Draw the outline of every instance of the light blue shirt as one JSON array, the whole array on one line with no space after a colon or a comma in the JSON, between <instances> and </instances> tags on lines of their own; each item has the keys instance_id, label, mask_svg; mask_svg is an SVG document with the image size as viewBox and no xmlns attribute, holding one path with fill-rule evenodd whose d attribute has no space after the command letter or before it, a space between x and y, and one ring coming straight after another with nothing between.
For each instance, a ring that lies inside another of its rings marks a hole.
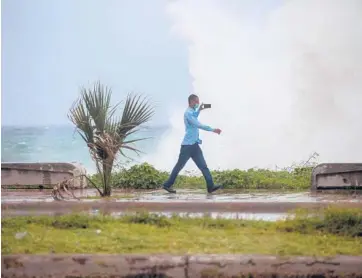
<instances>
[{"instance_id":1,"label":"light blue shirt","mask_svg":"<svg viewBox=\"0 0 362 278\"><path fill-rule=\"evenodd\" d=\"M196 110L190 107L184 112L185 135L184 138L182 142L182 145L192 145L196 143L201 144L202 142L199 138L199 129L205 130L208 131L213 131L214 129L209 126L207 126L202 124L198 121L198 117L200 112L200 110Z\"/></svg>"}]
</instances>

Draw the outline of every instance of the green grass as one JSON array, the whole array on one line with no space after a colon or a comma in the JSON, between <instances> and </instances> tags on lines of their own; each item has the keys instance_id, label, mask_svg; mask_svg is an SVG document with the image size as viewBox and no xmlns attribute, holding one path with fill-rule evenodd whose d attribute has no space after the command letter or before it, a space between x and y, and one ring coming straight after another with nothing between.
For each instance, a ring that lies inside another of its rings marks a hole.
<instances>
[{"instance_id":1,"label":"green grass","mask_svg":"<svg viewBox=\"0 0 362 278\"><path fill-rule=\"evenodd\" d=\"M297 218L284 221L274 222L242 220L234 220L203 218L181 218L176 216L168 218L146 213L139 213L135 215L128 215L117 219L109 216L90 216L79 214L51 217L46 216L30 217L11 217L2 219L2 254L37 253L167 253L175 254L196 253L247 253L281 255L314 255L325 256L341 254L362 255L362 212L358 210L342 210L329 209L324 211L304 212L298 212ZM20 239L15 238L16 233L27 231L26 235Z\"/></svg>"}]
</instances>

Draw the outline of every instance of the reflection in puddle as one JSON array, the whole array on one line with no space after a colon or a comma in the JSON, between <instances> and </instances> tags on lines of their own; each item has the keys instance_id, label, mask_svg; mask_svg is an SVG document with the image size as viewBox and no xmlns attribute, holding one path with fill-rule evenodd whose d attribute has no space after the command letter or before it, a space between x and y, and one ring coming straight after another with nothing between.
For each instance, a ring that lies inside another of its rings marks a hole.
<instances>
[{"instance_id":1,"label":"reflection in puddle","mask_svg":"<svg viewBox=\"0 0 362 278\"><path fill-rule=\"evenodd\" d=\"M226 212L218 212L198 213L180 212L176 213L172 212L152 212L149 214L156 214L161 216L170 217L174 216L196 218L209 217L215 219L221 218L224 219L235 219L254 220L275 221L279 220L283 220L289 215L285 213L248 213ZM70 212L43 211L43 210L36 211L32 210L17 210L7 212L6 216L29 216L40 215L55 216L64 215ZM131 212L111 212L107 214L117 218L126 215L136 214ZM92 210L87 212L90 215L100 215L103 213L99 210Z\"/></svg>"},{"instance_id":2,"label":"reflection in puddle","mask_svg":"<svg viewBox=\"0 0 362 278\"><path fill-rule=\"evenodd\" d=\"M196 218L209 217L215 219L221 218L224 219L237 219L254 220L275 221L280 220L284 220L287 216L287 214L281 213L236 213L232 212L226 213L215 212L205 213L181 213L161 212L152 212L152 214L163 215L161 216L170 217L174 216ZM120 212L122 213L111 213L111 215L116 217L124 215L124 213Z\"/></svg>"}]
</instances>

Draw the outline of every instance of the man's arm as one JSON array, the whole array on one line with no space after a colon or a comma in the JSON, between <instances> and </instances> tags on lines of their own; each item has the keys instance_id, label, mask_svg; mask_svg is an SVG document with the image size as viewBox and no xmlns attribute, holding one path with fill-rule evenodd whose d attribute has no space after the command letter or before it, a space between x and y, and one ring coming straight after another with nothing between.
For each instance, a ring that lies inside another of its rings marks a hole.
<instances>
[{"instance_id":1,"label":"man's arm","mask_svg":"<svg viewBox=\"0 0 362 278\"><path fill-rule=\"evenodd\" d=\"M198 110L194 112L194 114L196 117L196 119L199 115L202 109L200 107Z\"/></svg>"},{"instance_id":2,"label":"man's arm","mask_svg":"<svg viewBox=\"0 0 362 278\"><path fill-rule=\"evenodd\" d=\"M211 127L206 125L201 124L198 120L197 118L198 114L191 113L187 113L187 119L190 124L200 129L208 131L213 131L215 130Z\"/></svg>"},{"instance_id":3,"label":"man's arm","mask_svg":"<svg viewBox=\"0 0 362 278\"><path fill-rule=\"evenodd\" d=\"M198 109L198 110L194 112L196 116L197 117L198 117L201 111L205 109L204 106L203 102Z\"/></svg>"}]
</instances>

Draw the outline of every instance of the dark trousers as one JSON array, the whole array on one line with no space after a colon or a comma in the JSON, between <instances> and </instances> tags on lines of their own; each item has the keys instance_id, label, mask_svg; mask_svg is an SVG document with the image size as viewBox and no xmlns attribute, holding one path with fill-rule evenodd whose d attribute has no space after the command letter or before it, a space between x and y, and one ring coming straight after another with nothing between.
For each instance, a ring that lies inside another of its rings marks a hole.
<instances>
[{"instance_id":1,"label":"dark trousers","mask_svg":"<svg viewBox=\"0 0 362 278\"><path fill-rule=\"evenodd\" d=\"M187 162L191 157L197 166L201 171L206 181L207 186L208 190L214 187L214 183L209 169L208 168L201 149L198 143L191 145L182 145L181 148L178 160L170 175L169 179L164 183L164 187L168 188L173 185L179 173L183 168Z\"/></svg>"}]
</instances>

